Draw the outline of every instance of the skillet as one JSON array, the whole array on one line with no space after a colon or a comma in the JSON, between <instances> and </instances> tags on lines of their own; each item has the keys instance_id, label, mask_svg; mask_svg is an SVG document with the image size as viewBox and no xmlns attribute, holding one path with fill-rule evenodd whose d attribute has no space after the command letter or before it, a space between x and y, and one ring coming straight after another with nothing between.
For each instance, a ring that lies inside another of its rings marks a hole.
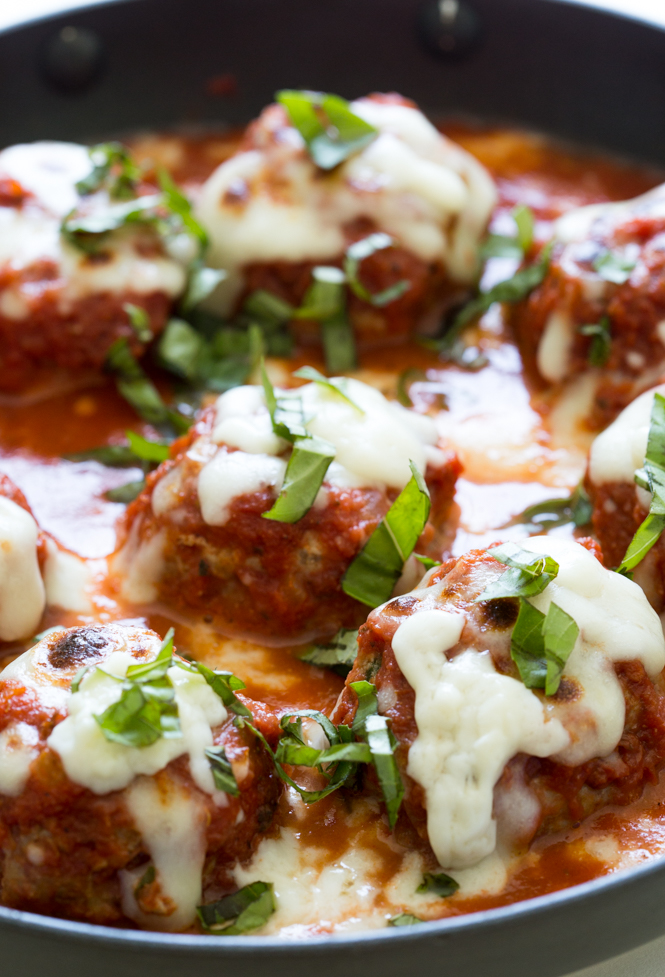
<instances>
[{"instance_id":1,"label":"skillet","mask_svg":"<svg viewBox=\"0 0 665 977\"><path fill-rule=\"evenodd\" d=\"M520 126L657 165L664 161L665 32L634 19L558 0L281 0L122 0L43 19L0 33L0 144L50 138L86 141L141 129L167 129L175 125L240 125L256 115L278 87L315 88L352 96L372 90L397 90L411 96L431 115L459 114ZM183 936L107 929L0 908L0 957L3 973L60 977L91 971L98 977L167 977L192 970L204 977L236 968L246 977L263 976L274 967L276 976L309 977L315 971L334 977L454 974L461 977L557 977L627 951L665 933L665 861L659 861L528 902L415 927L291 943L271 938Z\"/></svg>"}]
</instances>

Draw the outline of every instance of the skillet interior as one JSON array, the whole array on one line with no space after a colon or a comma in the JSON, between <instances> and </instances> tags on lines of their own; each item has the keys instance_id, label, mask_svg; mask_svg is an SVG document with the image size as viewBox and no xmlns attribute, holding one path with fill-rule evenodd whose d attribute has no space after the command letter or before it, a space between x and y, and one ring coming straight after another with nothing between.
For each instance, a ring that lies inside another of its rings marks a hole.
<instances>
[{"instance_id":1,"label":"skillet interior","mask_svg":"<svg viewBox=\"0 0 665 977\"><path fill-rule=\"evenodd\" d=\"M4 97L0 103L0 141L4 144L40 138L91 140L112 133L182 124L241 124L257 113L278 86L313 87L349 95L375 90L402 90L432 114L454 113L504 121L656 163L665 156L665 131L658 125L665 93L665 33L631 20L551 0L474 0L482 30L464 55L436 58L423 46L416 29L422 0L243 0L126 0L33 23L0 36L0 67ZM175 937L101 929L0 909L0 950L4 966L30 977L47 969L56 977L89 967L99 975L177 973L193 965L204 976L235 965L250 977L269 968L305 977L317 966L330 975L434 973L446 968L461 976L555 977L632 948L665 932L660 900L665 882L665 864L653 863L643 868L509 908L427 925L423 931L400 931L293 945L265 939ZM43 74L50 40L69 24L97 32L102 44L98 76L85 91L58 92ZM237 94L213 94L209 81L230 74L237 80Z\"/></svg>"}]
</instances>

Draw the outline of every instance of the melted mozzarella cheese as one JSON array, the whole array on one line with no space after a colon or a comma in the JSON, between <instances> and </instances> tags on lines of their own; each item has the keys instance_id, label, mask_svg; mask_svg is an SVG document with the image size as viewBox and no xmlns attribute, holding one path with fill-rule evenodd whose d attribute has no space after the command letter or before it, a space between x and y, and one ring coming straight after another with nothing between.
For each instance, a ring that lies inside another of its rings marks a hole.
<instances>
[{"instance_id":1,"label":"melted mozzarella cheese","mask_svg":"<svg viewBox=\"0 0 665 977\"><path fill-rule=\"evenodd\" d=\"M324 179L304 151L304 143L296 129L282 128L279 143L237 154L222 164L204 185L196 213L211 237L210 261L231 273L215 297L220 312L228 309L242 286L242 266L254 262L324 260L336 259L345 249L344 225L360 217L370 218L378 229L394 236L402 245L426 261L440 261L454 279L469 283L476 272L478 245L496 200L496 190L488 173L474 158L440 134L417 109L362 99L352 103L353 111L380 130L377 138Z\"/></svg>"},{"instance_id":2,"label":"melted mozzarella cheese","mask_svg":"<svg viewBox=\"0 0 665 977\"><path fill-rule=\"evenodd\" d=\"M0 640L11 641L26 637L36 632L45 606L45 592L37 557L38 526L30 513L4 496L0 496Z\"/></svg>"},{"instance_id":3,"label":"melted mozzarella cheese","mask_svg":"<svg viewBox=\"0 0 665 977\"><path fill-rule=\"evenodd\" d=\"M20 272L43 260L55 263L56 271L49 284L57 290L59 311L67 312L75 302L89 295L104 292L164 293L173 297L184 291L186 276L184 265L194 256L193 251L179 260L163 255L146 257L141 254L135 229L128 227L113 233L105 242L106 260L91 262L83 252L67 243L61 236L60 227L63 218L81 202L75 184L89 173L92 165L86 147L70 143L38 142L13 146L0 153L0 175L10 177L32 194L18 207L0 207L0 262ZM3 289L0 295L0 312L9 318L22 319L30 314L32 292L19 281ZM111 202L104 191L85 198L92 213L105 210Z\"/></svg>"},{"instance_id":4,"label":"melted mozzarella cheese","mask_svg":"<svg viewBox=\"0 0 665 977\"><path fill-rule=\"evenodd\" d=\"M36 728L23 722L14 722L7 726L0 734L0 795L16 797L21 794L28 779L31 764L38 754L39 735Z\"/></svg>"},{"instance_id":5,"label":"melted mozzarella cheese","mask_svg":"<svg viewBox=\"0 0 665 977\"><path fill-rule=\"evenodd\" d=\"M122 679L135 660L128 651L114 651L101 667L93 669L84 676L78 692L70 696L68 703L68 717L55 727L46 743L59 755L68 778L100 795L127 787L138 774L153 775L178 756L189 752L191 775L201 790L214 795L215 789L209 766L203 757L205 749L213 744L211 728L221 724L228 716L221 701L201 676L174 666L167 673L173 684L180 719L181 735L173 737L162 737L151 745L138 749L107 740L95 718L118 700L122 693Z\"/></svg>"},{"instance_id":6,"label":"melted mozzarella cheese","mask_svg":"<svg viewBox=\"0 0 665 977\"><path fill-rule=\"evenodd\" d=\"M81 613L90 613L92 609L91 601L86 591L91 582L91 571L86 561L72 553L63 550L51 539L46 539L47 557L44 568L44 581L47 605Z\"/></svg>"},{"instance_id":7,"label":"melted mozzarella cheese","mask_svg":"<svg viewBox=\"0 0 665 977\"><path fill-rule=\"evenodd\" d=\"M563 674L577 695L548 699L527 689L520 681L497 673L487 650L468 648L449 660L444 655L460 641L465 615L430 608L416 613L400 624L392 644L399 667L416 693L415 715L419 733L409 752L408 773L425 789L430 842L441 865L456 868L472 865L493 851L496 843L496 826L493 818L494 788L507 761L520 752L541 757L552 756L565 765L575 766L612 753L622 735L625 718L624 696L613 663L638 659L652 678L665 667L665 641L659 619L637 584L604 568L590 552L573 541L550 537L535 537L520 543L527 550L552 556L560 565L558 576L531 603L545 614L552 600L575 619L580 632Z\"/></svg>"},{"instance_id":8,"label":"melted mozzarella cheese","mask_svg":"<svg viewBox=\"0 0 665 977\"><path fill-rule=\"evenodd\" d=\"M196 917L196 907L201 904L202 888L202 874L206 851L207 810L200 800L174 781L158 781L140 776L125 793L125 803L151 857L162 893L174 902L175 910L168 915L147 914L141 910L136 901L135 889L146 867L121 872L122 900L123 912L145 928L172 931L182 930L190 925Z\"/></svg>"},{"instance_id":9,"label":"melted mozzarella cheese","mask_svg":"<svg viewBox=\"0 0 665 977\"><path fill-rule=\"evenodd\" d=\"M540 373L545 379L553 383L561 382L568 374L570 350L574 336L574 329L572 321L568 313L564 311L555 311L549 317L545 325L544 331L539 343L537 353L537 366Z\"/></svg>"},{"instance_id":10,"label":"melted mozzarella cheese","mask_svg":"<svg viewBox=\"0 0 665 977\"><path fill-rule=\"evenodd\" d=\"M646 454L651 413L655 392L665 395L665 383L643 393L621 412L614 422L594 440L591 450L589 462L589 474L592 481L598 485L611 482L625 482L633 484L635 471L643 466Z\"/></svg>"},{"instance_id":11,"label":"melted mozzarella cheese","mask_svg":"<svg viewBox=\"0 0 665 977\"><path fill-rule=\"evenodd\" d=\"M448 661L444 653L458 643L464 624L465 616L440 610L429 610L409 616L396 631L392 645L397 662L416 695L414 711L419 733L409 752L408 773L424 788L427 801L429 841L441 866L466 869L492 853L496 844L496 825L492 817L494 787L507 761L520 751L545 757L564 749L570 738L557 719L548 721L541 703L521 682L496 672L489 653L469 650Z\"/></svg>"},{"instance_id":12,"label":"melted mozzarella cheese","mask_svg":"<svg viewBox=\"0 0 665 977\"><path fill-rule=\"evenodd\" d=\"M324 484L348 488L358 487L403 488L411 477L409 461L413 461L423 473L429 461L439 460L437 427L433 420L389 401L377 390L357 380L339 378L335 380L357 407L319 384L311 383L291 391L278 391L279 396L299 398L303 405L306 427L311 433L332 443L336 450L335 460L329 468ZM204 520L210 525L222 525L228 520L230 502L236 497L269 486L279 490L283 480L286 464L279 456L289 445L274 434L263 391L260 387L246 386L233 389L218 398L212 438L214 442L240 449L231 453L222 448L202 468L198 482L198 493ZM318 503L325 504L325 489Z\"/></svg>"},{"instance_id":13,"label":"melted mozzarella cheese","mask_svg":"<svg viewBox=\"0 0 665 977\"><path fill-rule=\"evenodd\" d=\"M146 541L141 540L141 520L139 519L132 526L126 543L113 558L112 563L113 572L118 575L121 582L120 588L122 597L134 604L149 604L157 599L157 586L163 568L166 539L166 531L162 529Z\"/></svg>"}]
</instances>

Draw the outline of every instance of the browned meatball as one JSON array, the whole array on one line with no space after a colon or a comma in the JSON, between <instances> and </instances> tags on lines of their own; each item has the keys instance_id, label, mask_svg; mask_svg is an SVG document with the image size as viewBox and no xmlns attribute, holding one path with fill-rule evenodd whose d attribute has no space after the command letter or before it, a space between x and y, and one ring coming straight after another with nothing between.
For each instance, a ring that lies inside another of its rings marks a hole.
<instances>
[{"instance_id":1,"label":"browned meatball","mask_svg":"<svg viewBox=\"0 0 665 977\"><path fill-rule=\"evenodd\" d=\"M222 718L210 728L209 749L222 747L237 785L236 797L202 781L203 742L199 754L175 738L132 747L105 739L93 715L105 712L103 697L85 722L81 717L89 709L84 697L97 694L86 684L113 681L96 670L100 667L121 675L129 663L152 661L161 646L156 633L131 627L108 625L76 628L51 634L0 673L0 902L11 907L96 923L129 925L131 921L152 929L185 929L194 921L195 905L234 887L228 872L234 863L249 858L258 840L270 824L279 789L270 761L257 739L246 730L236 729L223 706L214 716L216 695L198 676L198 694L209 688L207 721ZM277 720L260 704L244 699L256 726L272 739L278 729ZM186 690L175 673L176 702L183 734L188 735ZM77 672L85 665L89 670L76 693L69 692Z\"/></svg>"}]
</instances>

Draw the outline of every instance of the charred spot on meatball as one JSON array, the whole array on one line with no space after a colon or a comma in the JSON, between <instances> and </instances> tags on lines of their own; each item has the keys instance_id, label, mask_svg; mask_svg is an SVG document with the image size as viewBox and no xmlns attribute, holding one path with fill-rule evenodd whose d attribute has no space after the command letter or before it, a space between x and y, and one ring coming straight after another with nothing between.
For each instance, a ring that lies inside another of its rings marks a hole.
<instances>
[{"instance_id":1,"label":"charred spot on meatball","mask_svg":"<svg viewBox=\"0 0 665 977\"><path fill-rule=\"evenodd\" d=\"M85 627L68 632L51 646L48 653L48 663L56 669L65 669L85 665L104 658L109 645L109 640L101 628Z\"/></svg>"}]
</instances>

